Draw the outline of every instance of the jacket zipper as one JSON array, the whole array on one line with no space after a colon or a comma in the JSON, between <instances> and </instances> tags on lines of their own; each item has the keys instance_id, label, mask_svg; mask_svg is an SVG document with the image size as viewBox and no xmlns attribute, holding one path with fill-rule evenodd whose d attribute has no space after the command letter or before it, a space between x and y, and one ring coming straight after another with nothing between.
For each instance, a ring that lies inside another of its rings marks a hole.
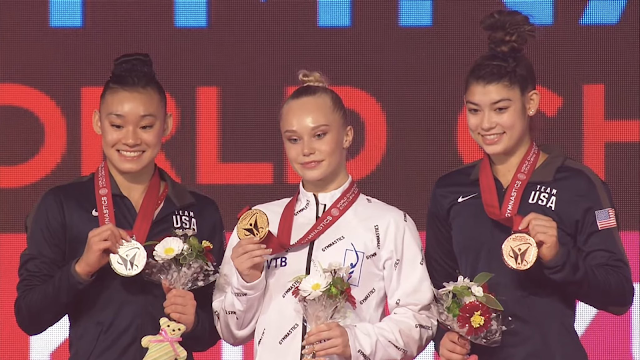
<instances>
[{"instance_id":1,"label":"jacket zipper","mask_svg":"<svg viewBox=\"0 0 640 360\"><path fill-rule=\"evenodd\" d=\"M309 244L309 247L307 257L305 274L308 275L310 274L310 269L313 252L315 241L314 241ZM315 201L316 205L316 212L315 210L316 218L316 222L320 217L319 211L320 209L320 205L319 200L316 194L314 194ZM303 316L302 325L302 338L301 342L304 341L307 331L307 327L304 321L304 317ZM304 356L301 352L300 359L303 359ZM301 346L302 351L304 348L304 346Z\"/></svg>"}]
</instances>

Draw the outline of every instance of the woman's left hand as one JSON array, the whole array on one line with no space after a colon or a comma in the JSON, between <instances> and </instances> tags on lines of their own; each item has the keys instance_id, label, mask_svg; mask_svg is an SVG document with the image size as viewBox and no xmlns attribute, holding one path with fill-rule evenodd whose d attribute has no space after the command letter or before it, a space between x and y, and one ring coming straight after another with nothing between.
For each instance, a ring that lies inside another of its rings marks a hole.
<instances>
[{"instance_id":1,"label":"woman's left hand","mask_svg":"<svg viewBox=\"0 0 640 360\"><path fill-rule=\"evenodd\" d=\"M538 255L543 262L546 263L552 260L557 254L559 250L557 223L552 218L536 213L531 213L524 217L519 227L520 229L524 229L528 228L529 235L535 240L538 246Z\"/></svg>"},{"instance_id":2,"label":"woman's left hand","mask_svg":"<svg viewBox=\"0 0 640 360\"><path fill-rule=\"evenodd\" d=\"M172 289L163 283L163 289L166 295L166 300L163 305L165 313L173 320L186 326L186 332L191 331L195 322L197 303L192 292L178 289Z\"/></svg>"},{"instance_id":3,"label":"woman's left hand","mask_svg":"<svg viewBox=\"0 0 640 360\"><path fill-rule=\"evenodd\" d=\"M306 348L303 352L303 354L310 354L315 351L316 358L332 355L340 356L348 360L351 359L351 352L348 334L344 327L336 322L331 322L317 326L308 332L302 346L313 345Z\"/></svg>"}]
</instances>

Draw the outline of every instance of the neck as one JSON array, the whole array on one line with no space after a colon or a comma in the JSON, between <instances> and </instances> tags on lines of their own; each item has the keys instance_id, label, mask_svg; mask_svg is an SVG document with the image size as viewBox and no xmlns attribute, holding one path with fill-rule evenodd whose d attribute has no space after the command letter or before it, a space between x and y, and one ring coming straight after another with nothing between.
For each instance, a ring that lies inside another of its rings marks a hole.
<instances>
[{"instance_id":1,"label":"neck","mask_svg":"<svg viewBox=\"0 0 640 360\"><path fill-rule=\"evenodd\" d=\"M349 180L349 175L345 168L344 171L342 171L336 176L329 179L323 179L316 181L306 181L303 179L302 183L303 187L306 191L311 192L315 194L326 193L333 191L339 188L345 184Z\"/></svg>"},{"instance_id":2,"label":"neck","mask_svg":"<svg viewBox=\"0 0 640 360\"><path fill-rule=\"evenodd\" d=\"M139 171L135 173L130 173L122 174L107 160L109 167L109 172L114 179L123 195L125 195L132 203L135 209L139 210L143 199L152 177L155 170L155 164L153 163Z\"/></svg>"},{"instance_id":3,"label":"neck","mask_svg":"<svg viewBox=\"0 0 640 360\"><path fill-rule=\"evenodd\" d=\"M527 137L526 141L523 141L521 146L514 150L513 153L490 156L493 174L498 178L505 188L508 186L518 167L522 159L526 154L530 144L531 144L531 139Z\"/></svg>"}]
</instances>

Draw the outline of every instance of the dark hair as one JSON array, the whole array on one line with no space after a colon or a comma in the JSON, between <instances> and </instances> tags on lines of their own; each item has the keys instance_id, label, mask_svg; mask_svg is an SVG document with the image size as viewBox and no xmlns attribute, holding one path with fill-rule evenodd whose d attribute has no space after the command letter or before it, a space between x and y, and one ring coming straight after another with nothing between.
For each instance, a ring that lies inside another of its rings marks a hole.
<instances>
[{"instance_id":1,"label":"dark hair","mask_svg":"<svg viewBox=\"0 0 640 360\"><path fill-rule=\"evenodd\" d=\"M327 95L334 110L343 120L347 124L347 111L342 99L335 91L329 88L327 79L318 72L311 72L304 70L298 71L298 77L302 85L295 90L287 99L283 104L283 107L290 101L303 98L321 95Z\"/></svg>"},{"instance_id":2,"label":"dark hair","mask_svg":"<svg viewBox=\"0 0 640 360\"><path fill-rule=\"evenodd\" d=\"M152 60L148 54L140 53L132 53L122 55L114 60L114 64L110 78L106 81L100 98L101 102L109 91L115 89L152 89L160 96L165 107L167 102L165 90L156 77L153 67Z\"/></svg>"},{"instance_id":3,"label":"dark hair","mask_svg":"<svg viewBox=\"0 0 640 360\"><path fill-rule=\"evenodd\" d=\"M517 85L523 95L536 88L536 78L533 66L529 60L524 54L524 49L529 37L535 38L535 28L528 17L517 11L498 10L484 17L481 21L481 28L488 32L489 50L475 61L466 78L465 85L465 93L473 83L492 84L505 83L511 86Z\"/></svg>"}]
</instances>

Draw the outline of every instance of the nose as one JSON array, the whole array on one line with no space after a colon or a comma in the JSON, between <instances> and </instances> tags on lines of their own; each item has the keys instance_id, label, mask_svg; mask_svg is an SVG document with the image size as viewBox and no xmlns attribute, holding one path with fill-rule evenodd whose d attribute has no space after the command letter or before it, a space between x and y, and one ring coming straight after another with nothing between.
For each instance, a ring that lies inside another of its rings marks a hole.
<instances>
[{"instance_id":1,"label":"nose","mask_svg":"<svg viewBox=\"0 0 640 360\"><path fill-rule=\"evenodd\" d=\"M138 129L134 127L129 127L125 132L122 142L126 145L132 147L140 144L141 141L138 133Z\"/></svg>"},{"instance_id":2,"label":"nose","mask_svg":"<svg viewBox=\"0 0 640 360\"><path fill-rule=\"evenodd\" d=\"M496 125L491 112L489 111L483 111L481 117L481 121L480 126L482 131L486 132L492 130Z\"/></svg>"},{"instance_id":3,"label":"nose","mask_svg":"<svg viewBox=\"0 0 640 360\"><path fill-rule=\"evenodd\" d=\"M311 141L303 141L302 148L304 157L305 156L309 156L314 154L315 152L315 148L312 143Z\"/></svg>"}]
</instances>

